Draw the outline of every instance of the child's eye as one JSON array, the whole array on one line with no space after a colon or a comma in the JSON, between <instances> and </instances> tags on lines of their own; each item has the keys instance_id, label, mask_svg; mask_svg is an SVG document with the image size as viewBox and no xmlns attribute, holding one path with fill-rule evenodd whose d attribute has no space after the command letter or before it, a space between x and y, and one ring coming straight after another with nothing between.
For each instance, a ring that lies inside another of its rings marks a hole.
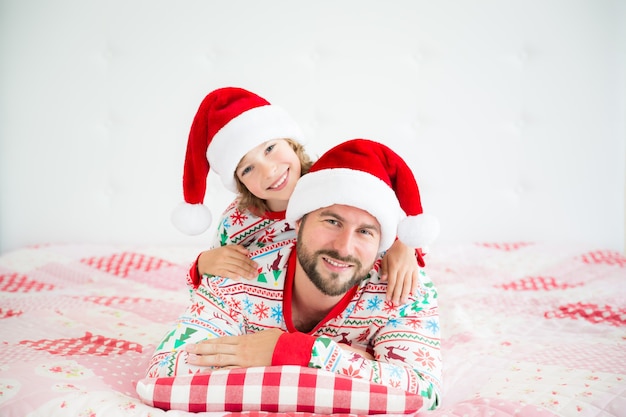
<instances>
[{"instance_id":1,"label":"child's eye","mask_svg":"<svg viewBox=\"0 0 626 417\"><path fill-rule=\"evenodd\" d=\"M248 167L243 168L240 173L241 176L244 176L250 172L251 172L252 168L251 166L246 166Z\"/></svg>"},{"instance_id":2,"label":"child's eye","mask_svg":"<svg viewBox=\"0 0 626 417\"><path fill-rule=\"evenodd\" d=\"M276 145L274 144L269 145L265 150L266 155L267 154L271 152Z\"/></svg>"}]
</instances>

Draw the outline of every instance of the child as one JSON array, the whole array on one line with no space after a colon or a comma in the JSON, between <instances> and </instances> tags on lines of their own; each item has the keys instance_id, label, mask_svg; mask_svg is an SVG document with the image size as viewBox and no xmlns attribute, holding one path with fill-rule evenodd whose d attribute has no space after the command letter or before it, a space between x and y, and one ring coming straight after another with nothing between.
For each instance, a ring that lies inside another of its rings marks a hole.
<instances>
[{"instance_id":1,"label":"child","mask_svg":"<svg viewBox=\"0 0 626 417\"><path fill-rule=\"evenodd\" d=\"M211 224L211 213L203 203L209 169L219 175L226 188L239 194L223 214L217 227L217 242L200 254L188 277L190 286L197 287L203 274L235 278L265 280L273 278L257 274L259 262L263 262L263 258L290 242L296 236L293 227L284 220L287 203L299 178L308 172L312 162L304 150L302 134L298 126L284 110L253 93L242 88L224 87L209 93L201 103L192 124L187 147L183 179L184 202L173 213L172 220L176 227L184 233L194 235L204 232ZM422 254L396 240L384 257L381 267L388 281L387 299L395 304L405 301L418 282L418 265L424 266Z\"/></svg>"}]
</instances>

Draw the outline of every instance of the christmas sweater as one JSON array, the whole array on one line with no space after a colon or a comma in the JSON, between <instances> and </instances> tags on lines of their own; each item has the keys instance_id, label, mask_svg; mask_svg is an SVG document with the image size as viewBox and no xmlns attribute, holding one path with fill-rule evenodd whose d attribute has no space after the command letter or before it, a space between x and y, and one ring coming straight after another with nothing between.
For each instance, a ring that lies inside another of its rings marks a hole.
<instances>
[{"instance_id":1,"label":"christmas sweater","mask_svg":"<svg viewBox=\"0 0 626 417\"><path fill-rule=\"evenodd\" d=\"M436 289L422 269L419 288L406 304L396 306L386 301L386 283L379 278L380 258L376 262L366 278L348 292L330 313L310 333L297 332L291 320L292 285L295 268L295 239L258 247L251 254L261 266L256 281L238 280L212 276L203 276L193 293L190 305L159 344L149 364L147 377L183 375L200 371L207 368L187 364L184 345L218 337L242 335L277 328L285 331L275 347L272 365L298 365L312 367L364 379L422 395L426 408L435 408L439 402L441 374L440 332ZM375 360L370 360L354 352L342 349L339 342L371 353Z\"/></svg>"},{"instance_id":2,"label":"christmas sweater","mask_svg":"<svg viewBox=\"0 0 626 417\"><path fill-rule=\"evenodd\" d=\"M294 228L285 221L285 211L275 212L265 212L261 217L246 209L238 209L239 199L235 199L226 209L223 213L217 226L216 239L212 242L211 249L222 246L233 244L239 244L253 251L259 250L269 246L276 248L289 245L296 236ZM190 273L187 277L187 285L191 288L198 288L200 277L196 270L197 262L192 265ZM251 258L256 261L255 257Z\"/></svg>"}]
</instances>

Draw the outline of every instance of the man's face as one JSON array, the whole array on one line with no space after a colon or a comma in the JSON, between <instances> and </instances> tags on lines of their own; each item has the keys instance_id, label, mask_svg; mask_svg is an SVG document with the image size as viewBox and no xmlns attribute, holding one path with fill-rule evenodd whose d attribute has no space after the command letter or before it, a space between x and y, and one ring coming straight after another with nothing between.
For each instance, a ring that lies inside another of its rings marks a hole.
<instances>
[{"instance_id":1,"label":"man's face","mask_svg":"<svg viewBox=\"0 0 626 417\"><path fill-rule=\"evenodd\" d=\"M299 263L308 277L322 293L331 296L337 296L345 293L353 286L365 277L373 265L377 255L380 242L380 226L376 218L365 211L351 206L339 205L335 205L319 209L308 214L297 223L296 228L298 232L297 245L296 249Z\"/></svg>"}]
</instances>

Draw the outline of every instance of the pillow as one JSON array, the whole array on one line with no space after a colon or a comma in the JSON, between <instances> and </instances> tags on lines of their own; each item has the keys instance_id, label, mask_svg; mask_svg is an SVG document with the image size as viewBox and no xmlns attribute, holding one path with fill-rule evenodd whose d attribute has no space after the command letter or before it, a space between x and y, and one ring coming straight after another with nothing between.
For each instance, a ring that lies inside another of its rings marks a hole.
<instances>
[{"instance_id":1,"label":"pillow","mask_svg":"<svg viewBox=\"0 0 626 417\"><path fill-rule=\"evenodd\" d=\"M142 403L166 410L179 410L193 412L207 412L225 411L229 412L252 411L283 412L305 412L325 414L341 413L350 414L389 414L414 413L422 407L422 396L405 391L319 369L290 365L216 370L211 372L171 377L145 378L137 382L136 390Z\"/></svg>"}]
</instances>

